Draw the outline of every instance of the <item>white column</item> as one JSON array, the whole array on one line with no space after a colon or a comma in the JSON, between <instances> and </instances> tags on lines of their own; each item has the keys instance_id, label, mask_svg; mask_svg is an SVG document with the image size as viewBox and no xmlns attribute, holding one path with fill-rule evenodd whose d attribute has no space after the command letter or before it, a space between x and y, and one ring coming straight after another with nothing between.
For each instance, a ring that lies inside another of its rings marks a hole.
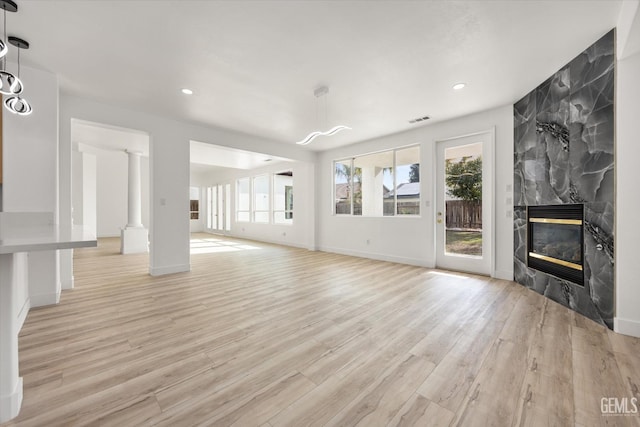
<instances>
[{"instance_id":1,"label":"white column","mask_svg":"<svg viewBox=\"0 0 640 427\"><path fill-rule=\"evenodd\" d=\"M148 232L143 226L141 219L141 187L140 162L141 152L125 150L128 156L128 221L126 226L121 233L121 253L125 254L130 253L148 252Z\"/></svg>"},{"instance_id":2,"label":"white column","mask_svg":"<svg viewBox=\"0 0 640 427\"><path fill-rule=\"evenodd\" d=\"M141 153L136 151L131 151L127 150L126 152L128 156L128 222L127 227L142 227L141 216L141 189L140 166L140 159Z\"/></svg>"}]
</instances>

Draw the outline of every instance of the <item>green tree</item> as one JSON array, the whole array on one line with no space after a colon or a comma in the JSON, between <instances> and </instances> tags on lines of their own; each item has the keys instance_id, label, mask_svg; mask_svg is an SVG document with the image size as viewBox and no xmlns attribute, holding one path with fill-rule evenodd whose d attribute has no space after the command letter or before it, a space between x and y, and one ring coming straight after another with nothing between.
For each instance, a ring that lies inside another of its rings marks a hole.
<instances>
[{"instance_id":1,"label":"green tree","mask_svg":"<svg viewBox=\"0 0 640 427\"><path fill-rule=\"evenodd\" d=\"M409 182L411 183L420 182L420 167L418 163L417 163L410 165L409 178Z\"/></svg>"},{"instance_id":2,"label":"green tree","mask_svg":"<svg viewBox=\"0 0 640 427\"><path fill-rule=\"evenodd\" d=\"M450 196L467 201L482 201L482 158L480 157L470 160L470 157L463 157L461 161L457 162L452 162L448 159L446 163L446 178L447 192Z\"/></svg>"},{"instance_id":3,"label":"green tree","mask_svg":"<svg viewBox=\"0 0 640 427\"><path fill-rule=\"evenodd\" d=\"M336 169L335 171L336 177L341 177L347 181L347 198L350 204L353 200L354 206L354 214L358 214L362 201L362 169L359 167L355 167L352 174L352 170L351 166L343 163L336 163Z\"/></svg>"}]
</instances>

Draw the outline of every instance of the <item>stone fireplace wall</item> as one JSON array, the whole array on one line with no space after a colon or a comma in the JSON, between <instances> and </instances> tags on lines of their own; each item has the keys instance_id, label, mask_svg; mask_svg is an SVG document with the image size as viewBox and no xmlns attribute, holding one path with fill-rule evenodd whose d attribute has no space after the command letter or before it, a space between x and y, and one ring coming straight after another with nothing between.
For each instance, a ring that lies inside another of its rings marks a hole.
<instances>
[{"instance_id":1,"label":"stone fireplace wall","mask_svg":"<svg viewBox=\"0 0 640 427\"><path fill-rule=\"evenodd\" d=\"M612 329L614 313L614 125L615 31L611 31L604 36L514 105L514 280L519 283ZM527 228L526 207L533 205L553 205L581 203L585 206L584 253L584 271L585 285L581 286L527 267Z\"/></svg>"}]
</instances>

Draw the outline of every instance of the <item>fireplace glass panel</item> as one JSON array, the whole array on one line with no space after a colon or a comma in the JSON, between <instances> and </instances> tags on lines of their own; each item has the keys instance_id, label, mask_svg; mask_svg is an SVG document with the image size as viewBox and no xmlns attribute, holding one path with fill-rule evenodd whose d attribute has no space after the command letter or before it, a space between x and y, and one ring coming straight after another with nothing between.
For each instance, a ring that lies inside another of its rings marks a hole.
<instances>
[{"instance_id":1,"label":"fireplace glass panel","mask_svg":"<svg viewBox=\"0 0 640 427\"><path fill-rule=\"evenodd\" d=\"M581 226L568 224L532 223L532 252L538 254L565 261L575 264L582 265Z\"/></svg>"}]
</instances>

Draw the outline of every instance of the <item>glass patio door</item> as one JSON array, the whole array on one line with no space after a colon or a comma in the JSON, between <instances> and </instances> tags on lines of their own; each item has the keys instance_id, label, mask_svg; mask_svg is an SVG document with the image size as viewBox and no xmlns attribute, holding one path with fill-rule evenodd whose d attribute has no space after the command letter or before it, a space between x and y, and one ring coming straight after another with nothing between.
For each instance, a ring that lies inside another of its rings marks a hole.
<instances>
[{"instance_id":1,"label":"glass patio door","mask_svg":"<svg viewBox=\"0 0 640 427\"><path fill-rule=\"evenodd\" d=\"M493 197L492 186L492 155L493 133L486 132L437 142L436 149L437 172L436 187L436 214L435 218L436 236L436 267L446 269L488 275L492 273L492 258L493 254L491 210Z\"/></svg>"},{"instance_id":2,"label":"glass patio door","mask_svg":"<svg viewBox=\"0 0 640 427\"><path fill-rule=\"evenodd\" d=\"M208 229L222 233L228 232L231 228L230 207L230 184L225 184L223 185L215 185L207 188L208 207L207 226Z\"/></svg>"}]
</instances>

